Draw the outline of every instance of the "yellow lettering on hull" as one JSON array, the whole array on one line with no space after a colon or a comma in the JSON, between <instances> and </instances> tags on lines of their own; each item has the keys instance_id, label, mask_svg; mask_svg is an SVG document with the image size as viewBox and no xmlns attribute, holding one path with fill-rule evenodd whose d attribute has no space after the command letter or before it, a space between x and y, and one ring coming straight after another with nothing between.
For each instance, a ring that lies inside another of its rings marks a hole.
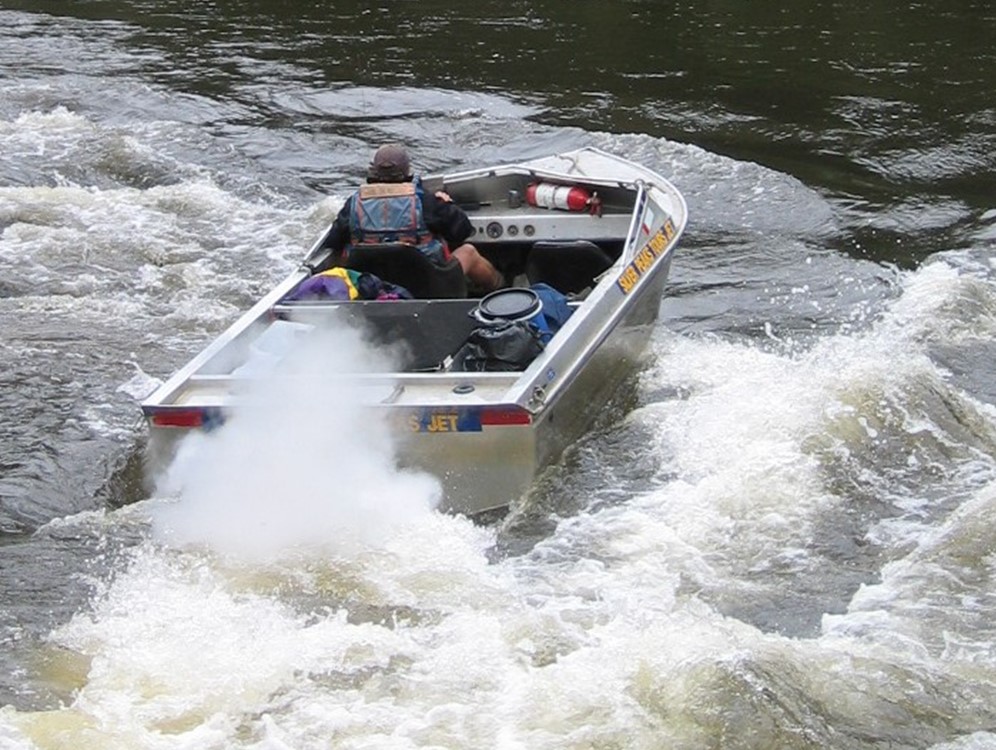
<instances>
[{"instance_id":1,"label":"yellow lettering on hull","mask_svg":"<svg viewBox=\"0 0 996 750\"><path fill-rule=\"evenodd\" d=\"M648 272L653 266L666 252L676 233L672 219L667 219L657 232L653 235L637 253L634 258L621 273L617 281L617 285L624 294L629 294L642 276Z\"/></svg>"}]
</instances>

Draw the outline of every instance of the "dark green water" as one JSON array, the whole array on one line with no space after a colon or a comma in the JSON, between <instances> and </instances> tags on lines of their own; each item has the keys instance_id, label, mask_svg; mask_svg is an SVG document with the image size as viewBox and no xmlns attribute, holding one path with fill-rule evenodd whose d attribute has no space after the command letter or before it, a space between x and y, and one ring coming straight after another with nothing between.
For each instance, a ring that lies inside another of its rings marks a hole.
<instances>
[{"instance_id":1,"label":"dark green water","mask_svg":"<svg viewBox=\"0 0 996 750\"><path fill-rule=\"evenodd\" d=\"M904 3L807 2L790 5L731 2L701 3L630 2L614 4L543 2L482 2L460 6L442 2L340 3L47 3L44 10L55 15L127 23L123 43L137 54L127 64L151 82L245 108L230 126L280 124L292 117L296 129L362 137L365 127L391 113L379 111L377 88L407 87L494 93L536 108L536 121L597 131L647 134L694 144L741 161L753 161L794 176L844 202L870 222L885 224L865 251L876 257L916 262L957 236L957 229L988 208L994 186L993 31L996 20L991 4L980 0ZM280 106L279 92L292 93L301 86L310 90L373 87L364 99L351 99L340 111L290 112ZM914 220L918 210L928 215L913 247L899 226L882 218ZM5 2L6 9L37 10L31 3Z\"/></svg>"}]
</instances>

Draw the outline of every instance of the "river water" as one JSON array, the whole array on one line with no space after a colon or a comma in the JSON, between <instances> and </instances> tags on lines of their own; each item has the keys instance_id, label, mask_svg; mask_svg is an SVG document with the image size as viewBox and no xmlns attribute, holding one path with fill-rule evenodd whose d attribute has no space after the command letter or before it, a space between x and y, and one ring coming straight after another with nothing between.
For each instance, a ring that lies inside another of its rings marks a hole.
<instances>
[{"instance_id":1,"label":"river water","mask_svg":"<svg viewBox=\"0 0 996 750\"><path fill-rule=\"evenodd\" d=\"M336 3L0 0L0 748L996 748L996 178L996 14L988 0L756 3L730 1L573 3L559 1ZM432 481L397 471L389 448L361 438L365 427L331 419L312 443L249 461L236 450L200 484L201 510L146 488L140 470L145 434L137 402L291 269L361 176L375 145L404 140L423 171L477 165L594 144L664 173L686 194L691 215L647 360L586 436L501 519L484 525L432 511ZM198 527L198 544L173 544L155 532L164 512ZM380 472L379 497L346 480L360 467ZM302 492L292 476L322 477Z\"/></svg>"}]
</instances>

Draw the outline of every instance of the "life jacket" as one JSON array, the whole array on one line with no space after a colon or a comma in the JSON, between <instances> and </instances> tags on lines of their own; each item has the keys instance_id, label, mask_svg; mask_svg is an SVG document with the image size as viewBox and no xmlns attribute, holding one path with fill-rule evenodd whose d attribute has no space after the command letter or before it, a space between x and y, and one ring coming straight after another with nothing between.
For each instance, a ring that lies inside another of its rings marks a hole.
<instances>
[{"instance_id":1,"label":"life jacket","mask_svg":"<svg viewBox=\"0 0 996 750\"><path fill-rule=\"evenodd\" d=\"M417 179L411 182L393 183L371 183L363 185L352 197L350 213L350 244L346 255L367 244L393 243L398 242L415 246L433 261L441 263L449 259L449 251L444 241L428 231L423 215L421 183Z\"/></svg>"}]
</instances>

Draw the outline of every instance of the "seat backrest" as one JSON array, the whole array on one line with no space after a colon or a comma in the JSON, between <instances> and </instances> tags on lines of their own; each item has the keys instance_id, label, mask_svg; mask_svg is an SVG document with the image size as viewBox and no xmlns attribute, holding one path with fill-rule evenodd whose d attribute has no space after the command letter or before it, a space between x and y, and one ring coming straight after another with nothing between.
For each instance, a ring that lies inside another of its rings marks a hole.
<instances>
[{"instance_id":1,"label":"seat backrest","mask_svg":"<svg viewBox=\"0 0 996 750\"><path fill-rule=\"evenodd\" d=\"M525 271L530 283L544 282L564 294L576 294L594 285L595 279L612 265L613 259L607 252L593 242L586 240L571 240L567 241L538 241L534 243L528 254Z\"/></svg>"},{"instance_id":2,"label":"seat backrest","mask_svg":"<svg viewBox=\"0 0 996 750\"><path fill-rule=\"evenodd\" d=\"M454 258L441 266L434 263L415 247L400 243L358 245L352 250L344 264L348 268L361 272L374 274L383 280L406 288L417 299L452 298L467 297L466 280L459 262Z\"/></svg>"}]
</instances>

